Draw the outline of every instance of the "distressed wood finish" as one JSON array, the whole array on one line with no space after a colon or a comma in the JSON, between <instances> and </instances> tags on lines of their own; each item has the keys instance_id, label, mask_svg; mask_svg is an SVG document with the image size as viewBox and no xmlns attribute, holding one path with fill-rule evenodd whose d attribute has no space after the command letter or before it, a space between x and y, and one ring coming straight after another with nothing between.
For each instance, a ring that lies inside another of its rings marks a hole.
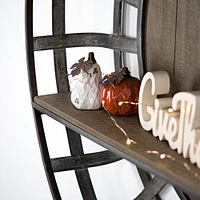
<instances>
[{"instance_id":1,"label":"distressed wood finish","mask_svg":"<svg viewBox=\"0 0 200 200\"><path fill-rule=\"evenodd\" d=\"M67 70L66 53L66 49L64 48L60 49L55 49L53 50L54 56L54 62L56 79L57 87L58 92L61 93L66 92L70 90L68 78L67 74ZM53 35L65 34L65 0L56 0L52 1L52 29Z\"/></svg>"},{"instance_id":2,"label":"distressed wood finish","mask_svg":"<svg viewBox=\"0 0 200 200\"><path fill-rule=\"evenodd\" d=\"M195 173L199 173L199 169L194 165L190 163L188 159L185 159L175 151L174 151L168 146L167 142L160 142L157 138L153 137L151 133L144 130L141 127L137 116L123 117L114 117L119 125L124 128L129 137L138 143L136 144L127 145L125 136L115 125L105 110L101 109L97 111L84 111L75 109L71 103L69 94L57 94L53 95L47 95L34 98L35 103L32 105L37 109L53 118L74 130L106 148L111 151L135 164L139 167L160 177L175 186L177 186L188 193L192 193L196 196L200 195L199 187L200 183L200 179L195 178ZM159 155L145 153L150 150L153 151L157 151L160 153L166 153L175 158L175 161L168 159L161 160ZM183 166L187 164L191 170L189 171Z\"/></svg>"},{"instance_id":3,"label":"distressed wood finish","mask_svg":"<svg viewBox=\"0 0 200 200\"><path fill-rule=\"evenodd\" d=\"M114 1L114 8L115 6L113 17L113 22L114 20L113 27L113 34L116 35L121 36L122 34L122 21L124 9L123 2L121 1ZM122 53L123 52L119 51L114 50L114 61L115 71L120 71L120 69L122 68L122 64L123 58Z\"/></svg>"},{"instance_id":4,"label":"distressed wood finish","mask_svg":"<svg viewBox=\"0 0 200 200\"><path fill-rule=\"evenodd\" d=\"M144 199L149 200L147 199L151 200L155 200L155 198L154 198L156 195L157 194L165 187L166 183L166 182L162 180L155 176L150 180L152 181L149 181L148 185L145 186L146 190L144 190L133 200L146 200Z\"/></svg>"},{"instance_id":5,"label":"distressed wood finish","mask_svg":"<svg viewBox=\"0 0 200 200\"><path fill-rule=\"evenodd\" d=\"M144 36L144 49L145 67L147 71L164 70L168 72L170 76L171 86L171 94L181 91L185 91L200 90L200 18L200 1L196 0L177 1L171 0L166 1L164 0L159 1L157 0L152 0L148 2L148 10L146 19L146 32Z\"/></svg>"},{"instance_id":6,"label":"distressed wood finish","mask_svg":"<svg viewBox=\"0 0 200 200\"><path fill-rule=\"evenodd\" d=\"M175 48L174 50L175 39L176 19L177 1L171 0L148 0L147 10L146 23L144 43L144 64L146 68L146 71L166 70L169 74L171 78L171 89L173 84L174 60Z\"/></svg>"},{"instance_id":7,"label":"distressed wood finish","mask_svg":"<svg viewBox=\"0 0 200 200\"><path fill-rule=\"evenodd\" d=\"M200 90L200 0L185 0L183 1L178 1L177 23L176 44L175 64L174 81L174 92L185 91Z\"/></svg>"},{"instance_id":8,"label":"distressed wood finish","mask_svg":"<svg viewBox=\"0 0 200 200\"><path fill-rule=\"evenodd\" d=\"M35 37L34 40L34 51L43 50L57 49L64 48L76 47L89 46L95 46L109 48L115 50L119 50L131 53L137 53L137 41L136 39L113 35L109 34L97 33L79 33L75 34L66 34L50 36L45 36Z\"/></svg>"}]
</instances>

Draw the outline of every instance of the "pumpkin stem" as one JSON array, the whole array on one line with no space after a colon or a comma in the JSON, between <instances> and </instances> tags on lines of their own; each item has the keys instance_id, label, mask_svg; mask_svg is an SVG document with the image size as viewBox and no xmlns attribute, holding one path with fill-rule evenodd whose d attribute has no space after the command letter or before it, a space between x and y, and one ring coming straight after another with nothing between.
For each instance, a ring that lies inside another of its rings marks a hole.
<instances>
[{"instance_id":1,"label":"pumpkin stem","mask_svg":"<svg viewBox=\"0 0 200 200\"><path fill-rule=\"evenodd\" d=\"M94 52L89 52L88 57L88 62L89 60L92 61L94 63L96 63L96 61L94 56Z\"/></svg>"},{"instance_id":2,"label":"pumpkin stem","mask_svg":"<svg viewBox=\"0 0 200 200\"><path fill-rule=\"evenodd\" d=\"M124 78L129 78L131 77L130 72L127 67L123 67L119 72L114 72L110 74L105 75L101 81L100 82L101 85L102 83L105 88L110 86L111 85L120 83Z\"/></svg>"}]
</instances>

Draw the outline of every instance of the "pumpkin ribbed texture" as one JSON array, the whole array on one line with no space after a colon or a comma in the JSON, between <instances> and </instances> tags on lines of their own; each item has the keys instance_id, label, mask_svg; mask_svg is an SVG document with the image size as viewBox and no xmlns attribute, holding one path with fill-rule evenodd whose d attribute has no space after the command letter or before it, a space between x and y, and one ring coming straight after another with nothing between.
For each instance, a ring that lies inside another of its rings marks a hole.
<instances>
[{"instance_id":1,"label":"pumpkin ribbed texture","mask_svg":"<svg viewBox=\"0 0 200 200\"><path fill-rule=\"evenodd\" d=\"M132 103L130 102L138 103L139 94L140 82L137 78L131 77L127 77L129 78L124 78L121 82L117 84L113 84L107 87L102 87L101 94L101 96L102 104L107 111L114 115L121 115L126 116L134 114L138 113L137 112L138 106L136 105L130 104ZM119 102L129 102L131 103L123 103L119 106Z\"/></svg>"}]
</instances>

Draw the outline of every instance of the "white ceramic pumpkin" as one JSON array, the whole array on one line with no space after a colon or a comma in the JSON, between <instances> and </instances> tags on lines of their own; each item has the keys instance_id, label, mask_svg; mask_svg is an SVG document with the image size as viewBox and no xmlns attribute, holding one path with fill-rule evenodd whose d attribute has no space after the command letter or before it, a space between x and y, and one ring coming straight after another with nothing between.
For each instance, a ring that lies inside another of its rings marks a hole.
<instances>
[{"instance_id":1,"label":"white ceramic pumpkin","mask_svg":"<svg viewBox=\"0 0 200 200\"><path fill-rule=\"evenodd\" d=\"M74 84L73 88L71 92L71 101L74 106L78 109L91 110L95 110L101 107L101 101L100 97L101 91L101 86L100 82L102 78L102 75L100 67L96 62L94 58L94 54L90 51L88 61L80 63L81 60L79 60L79 67L80 67L79 72L76 79L74 79Z\"/></svg>"}]
</instances>

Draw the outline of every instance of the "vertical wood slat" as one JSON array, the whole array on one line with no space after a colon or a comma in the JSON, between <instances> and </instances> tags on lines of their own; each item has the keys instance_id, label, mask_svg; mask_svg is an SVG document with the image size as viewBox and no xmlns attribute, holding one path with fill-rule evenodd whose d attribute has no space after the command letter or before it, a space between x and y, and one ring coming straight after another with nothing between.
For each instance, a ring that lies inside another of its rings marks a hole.
<instances>
[{"instance_id":1,"label":"vertical wood slat","mask_svg":"<svg viewBox=\"0 0 200 200\"><path fill-rule=\"evenodd\" d=\"M66 49L64 48L62 49L53 49L54 55L55 70L57 85L58 91L59 93L63 93L69 91L69 83L67 75L66 54ZM52 2L52 11L53 33L54 35L65 34L65 0L55 0L53 1ZM84 200L91 199L96 200L96 196L94 190L90 177L88 169L84 168L85 169L79 169L75 170L76 177L78 182L81 193ZM81 136L75 132L66 127L70 150L72 155L75 156L79 156L84 155L81 139Z\"/></svg>"},{"instance_id":2,"label":"vertical wood slat","mask_svg":"<svg viewBox=\"0 0 200 200\"><path fill-rule=\"evenodd\" d=\"M175 49L174 48L176 31L175 33L176 19L177 1L171 0L166 0L168 1L162 0L159 1L155 0L149 0L147 4L146 28L146 32L144 34L144 38L145 42L144 47L144 63L146 71L165 70L169 73L171 80L171 88L172 88L173 82L174 60Z\"/></svg>"},{"instance_id":3,"label":"vertical wood slat","mask_svg":"<svg viewBox=\"0 0 200 200\"><path fill-rule=\"evenodd\" d=\"M169 73L171 81L171 85L170 94L172 95L180 91L185 91L200 90L200 11L199 13L200 5L200 0L195 0L191 1L189 0L183 1L179 0L175 1L171 0L167 1L163 0L159 1L155 0L148 0L148 8L146 26L146 32L144 36L145 40L145 66L147 71L161 70L165 70Z\"/></svg>"},{"instance_id":4,"label":"vertical wood slat","mask_svg":"<svg viewBox=\"0 0 200 200\"><path fill-rule=\"evenodd\" d=\"M185 0L183 1L179 0L178 2L177 23L176 46L175 64L174 87L174 92L185 91L200 90L200 10L200 0Z\"/></svg>"},{"instance_id":5,"label":"vertical wood slat","mask_svg":"<svg viewBox=\"0 0 200 200\"><path fill-rule=\"evenodd\" d=\"M64 48L62 49L57 49L53 50L54 54L55 71L56 77L57 88L59 93L61 93L69 91L69 85L67 73L66 54L66 49ZM52 3L52 15L53 33L54 35L65 34L65 0L53 0Z\"/></svg>"},{"instance_id":6,"label":"vertical wood slat","mask_svg":"<svg viewBox=\"0 0 200 200\"><path fill-rule=\"evenodd\" d=\"M75 169L75 172L76 176L82 196L84 200L89 200L87 199L95 200L97 199L92 183L90 177L89 170L86 168L82 168L84 169ZM84 151L83 148L80 134L79 134L67 127L66 128L68 138L71 155L76 156L80 156L84 155Z\"/></svg>"},{"instance_id":7,"label":"vertical wood slat","mask_svg":"<svg viewBox=\"0 0 200 200\"><path fill-rule=\"evenodd\" d=\"M146 25L146 17L145 12L146 14L148 2L144 0L141 0L138 4L137 28L137 55L138 61L139 73L139 77L141 80L145 72L144 65L144 58L145 60L144 53L144 43L145 39L144 34L143 35Z\"/></svg>"},{"instance_id":8,"label":"vertical wood slat","mask_svg":"<svg viewBox=\"0 0 200 200\"><path fill-rule=\"evenodd\" d=\"M134 200L153 200L157 199L154 197L166 186L166 182L159 178L155 176L151 179L151 180L142 191Z\"/></svg>"},{"instance_id":9,"label":"vertical wood slat","mask_svg":"<svg viewBox=\"0 0 200 200\"><path fill-rule=\"evenodd\" d=\"M114 35L118 35L121 36L122 34L122 20L123 6L123 2L121 1L114 1L114 6L113 27L113 33ZM122 66L122 61L123 63L122 57L122 53L123 55L122 51L118 51L114 50L114 61L115 71L119 71Z\"/></svg>"},{"instance_id":10,"label":"vertical wood slat","mask_svg":"<svg viewBox=\"0 0 200 200\"><path fill-rule=\"evenodd\" d=\"M152 179L151 174L137 167L137 170L141 180L145 188L147 186ZM154 197L153 200L161 200L161 198L158 192Z\"/></svg>"}]
</instances>

